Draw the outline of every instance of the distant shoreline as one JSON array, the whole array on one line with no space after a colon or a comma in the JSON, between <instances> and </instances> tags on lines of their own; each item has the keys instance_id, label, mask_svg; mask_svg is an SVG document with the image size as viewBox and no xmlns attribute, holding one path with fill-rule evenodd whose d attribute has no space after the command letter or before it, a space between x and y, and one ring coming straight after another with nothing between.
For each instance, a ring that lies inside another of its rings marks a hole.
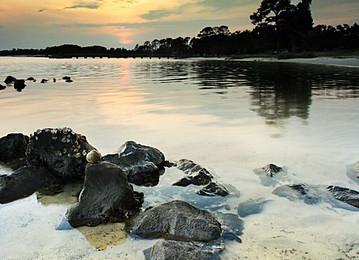
<instances>
[{"instance_id":1,"label":"distant shoreline","mask_svg":"<svg viewBox=\"0 0 359 260\"><path fill-rule=\"evenodd\" d=\"M198 59L209 60L214 59L232 61L257 62L274 62L293 63L319 65L339 66L359 68L359 49L354 51L342 51L320 52L311 53L307 52L300 52L294 53L290 52L277 54L273 53L243 54L227 56L181 56L176 57L174 56L136 56L138 55L130 56L113 56L91 55L65 55L61 56L33 55L0 55L0 57L21 57L38 58L61 59Z\"/></svg>"}]
</instances>

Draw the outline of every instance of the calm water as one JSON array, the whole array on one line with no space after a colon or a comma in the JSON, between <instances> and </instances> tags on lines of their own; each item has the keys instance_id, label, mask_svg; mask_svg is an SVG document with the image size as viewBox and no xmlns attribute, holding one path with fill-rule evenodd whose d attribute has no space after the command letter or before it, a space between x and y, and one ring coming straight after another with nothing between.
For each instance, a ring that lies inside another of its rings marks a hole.
<instances>
[{"instance_id":1,"label":"calm water","mask_svg":"<svg viewBox=\"0 0 359 260\"><path fill-rule=\"evenodd\" d=\"M241 197L227 201L234 212L238 204L252 198L264 198L270 200L262 213L244 218L244 229L241 244L235 242L226 244L224 259L345 259L359 258L359 213L323 203L316 205L307 205L302 202L292 202L271 194L274 187L263 186L253 170L269 163L275 163L287 167L287 178L279 183L335 184L359 190L359 186L347 177L347 166L359 161L359 68L351 68L300 64L246 62L213 60L175 60L105 59L53 60L38 58L0 58L0 78L12 75L19 78L33 76L37 79L70 76L75 80L72 84L61 82L44 84L31 83L21 92L16 92L12 87L0 92L0 136L12 132L23 132L29 134L39 128L68 126L77 132L86 135L90 143L99 149L103 154L115 152L124 141L131 140L157 147L171 160L186 158L193 160L214 172L222 182L231 184L240 191ZM55 230L72 200L46 198L41 200L34 196L6 205L0 205L0 259L142 259L142 249L149 247L154 241L135 241L124 233L122 225L111 225L94 229L61 231ZM186 199L184 194L174 192L167 197L157 193L159 187L154 187L146 199L147 205L153 205L176 198ZM160 187L167 188L181 173L171 168L162 178ZM9 173L8 169L0 168L0 172Z\"/></svg>"}]
</instances>

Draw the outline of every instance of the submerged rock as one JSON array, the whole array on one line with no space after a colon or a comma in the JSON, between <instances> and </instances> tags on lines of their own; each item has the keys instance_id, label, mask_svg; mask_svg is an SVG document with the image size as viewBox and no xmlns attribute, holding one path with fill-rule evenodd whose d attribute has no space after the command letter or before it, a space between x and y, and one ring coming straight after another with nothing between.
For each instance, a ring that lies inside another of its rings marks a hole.
<instances>
[{"instance_id":1,"label":"submerged rock","mask_svg":"<svg viewBox=\"0 0 359 260\"><path fill-rule=\"evenodd\" d=\"M330 186L326 189L333 194L334 198L338 200L348 204L354 207L359 208L359 192L357 191L346 188L335 186Z\"/></svg>"},{"instance_id":2,"label":"submerged rock","mask_svg":"<svg viewBox=\"0 0 359 260\"><path fill-rule=\"evenodd\" d=\"M143 194L134 192L132 188L128 183L126 176L118 166L108 162L101 162L97 164L88 164L86 167L86 171L84 185L79 198L79 202L66 213L69 222L73 227L86 226L95 226L103 223L114 222L120 222L125 220L139 210L143 202Z\"/></svg>"},{"instance_id":3,"label":"submerged rock","mask_svg":"<svg viewBox=\"0 0 359 260\"><path fill-rule=\"evenodd\" d=\"M216 183L217 182L212 182L206 186L196 193L203 196L220 196L224 197L230 194L226 187L222 184Z\"/></svg>"},{"instance_id":4,"label":"submerged rock","mask_svg":"<svg viewBox=\"0 0 359 260\"><path fill-rule=\"evenodd\" d=\"M182 159L178 161L177 166L178 169L183 171L187 176L174 183L175 184L172 185L185 187L189 185L195 185L199 186L206 185L210 184L213 178L212 174L206 169L197 164L190 160L184 159Z\"/></svg>"},{"instance_id":5,"label":"submerged rock","mask_svg":"<svg viewBox=\"0 0 359 260\"><path fill-rule=\"evenodd\" d=\"M267 200L263 198L259 198L257 199L250 199L244 202L241 202L238 207L238 213L240 217L246 217L252 215L261 213L263 211L264 207L270 200Z\"/></svg>"},{"instance_id":6,"label":"submerged rock","mask_svg":"<svg viewBox=\"0 0 359 260\"><path fill-rule=\"evenodd\" d=\"M25 152L29 141L29 137L20 133L15 133L11 134L8 134L7 136L0 138L0 162L5 163L12 163L19 160L24 160L25 156Z\"/></svg>"},{"instance_id":7,"label":"submerged rock","mask_svg":"<svg viewBox=\"0 0 359 260\"><path fill-rule=\"evenodd\" d=\"M5 84L11 84L15 82L16 80L16 78L12 76L7 76L5 80L4 81Z\"/></svg>"},{"instance_id":8,"label":"submerged rock","mask_svg":"<svg viewBox=\"0 0 359 260\"><path fill-rule=\"evenodd\" d=\"M165 157L162 152L155 148L148 146L138 144L132 141L129 141L122 145L118 154L113 154L107 155L102 158L103 161L108 161L117 165L127 174L128 181L137 185L150 186L154 186L158 184L161 171L165 162Z\"/></svg>"},{"instance_id":9,"label":"submerged rock","mask_svg":"<svg viewBox=\"0 0 359 260\"><path fill-rule=\"evenodd\" d=\"M217 252L209 246L205 244L197 242L184 242L169 240L159 240L153 247L144 251L146 260L219 260L220 258Z\"/></svg>"},{"instance_id":10,"label":"submerged rock","mask_svg":"<svg viewBox=\"0 0 359 260\"><path fill-rule=\"evenodd\" d=\"M159 238L161 237L166 239L184 241L206 241L204 242L212 241L220 237L222 230L221 225L218 221L210 212L199 209L183 201L172 201L147 210L135 218L133 222L131 233L146 238Z\"/></svg>"},{"instance_id":11,"label":"submerged rock","mask_svg":"<svg viewBox=\"0 0 359 260\"><path fill-rule=\"evenodd\" d=\"M26 87L25 80L21 79L17 80L15 80L14 84L14 88L19 92L20 92Z\"/></svg>"},{"instance_id":12,"label":"submerged rock","mask_svg":"<svg viewBox=\"0 0 359 260\"><path fill-rule=\"evenodd\" d=\"M44 168L37 167L31 166L24 167L20 168L10 175L0 175L0 203L2 204L11 202L29 196L38 190L51 183L54 182L54 177Z\"/></svg>"},{"instance_id":13,"label":"submerged rock","mask_svg":"<svg viewBox=\"0 0 359 260\"><path fill-rule=\"evenodd\" d=\"M30 165L45 167L53 174L64 179L75 178L82 178L84 175L86 163L86 157L87 153L95 149L87 141L85 136L83 136L74 132L69 128L57 128L59 129L46 128L35 132L30 138L26 153L27 160Z\"/></svg>"},{"instance_id":14,"label":"submerged rock","mask_svg":"<svg viewBox=\"0 0 359 260\"><path fill-rule=\"evenodd\" d=\"M304 200L305 203L309 204L313 204L317 203L321 201L320 190L318 193L318 190L312 186L311 186L304 184L296 184L294 185L284 185L277 188L272 192L274 194L281 197L284 197L292 201L299 200Z\"/></svg>"}]
</instances>

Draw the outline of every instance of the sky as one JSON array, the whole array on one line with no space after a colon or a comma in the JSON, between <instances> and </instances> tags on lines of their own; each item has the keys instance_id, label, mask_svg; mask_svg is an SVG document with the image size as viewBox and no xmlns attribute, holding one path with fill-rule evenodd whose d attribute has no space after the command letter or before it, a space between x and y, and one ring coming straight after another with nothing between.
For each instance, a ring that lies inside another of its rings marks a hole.
<instances>
[{"instance_id":1,"label":"sky","mask_svg":"<svg viewBox=\"0 0 359 260\"><path fill-rule=\"evenodd\" d=\"M260 0L45 0L0 0L0 49L25 48L40 48L67 43L79 44L83 46L94 45L99 45L116 48L121 47L132 48L135 44L158 38L184 36L195 36L202 28L209 26L228 25L232 31L252 28L249 17L259 6ZM352 24L359 21L359 0L313 0L312 10L315 24L331 24L335 25L345 23Z\"/></svg>"}]
</instances>

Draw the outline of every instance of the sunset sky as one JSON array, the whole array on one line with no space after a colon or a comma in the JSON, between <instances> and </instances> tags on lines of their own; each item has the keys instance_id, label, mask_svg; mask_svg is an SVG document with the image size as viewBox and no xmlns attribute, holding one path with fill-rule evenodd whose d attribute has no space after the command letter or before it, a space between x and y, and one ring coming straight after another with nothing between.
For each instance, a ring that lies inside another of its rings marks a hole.
<instances>
[{"instance_id":1,"label":"sunset sky","mask_svg":"<svg viewBox=\"0 0 359 260\"><path fill-rule=\"evenodd\" d=\"M132 47L136 44L156 38L183 36L195 36L204 26L228 25L232 31L240 29L252 28L248 16L256 10L260 2L260 0L132 0L0 0L0 49L21 48L38 48L66 43L72 43L82 45L101 45L109 47ZM312 10L316 24L324 23L337 25L343 23L351 24L359 21L359 0L313 0Z\"/></svg>"}]
</instances>

